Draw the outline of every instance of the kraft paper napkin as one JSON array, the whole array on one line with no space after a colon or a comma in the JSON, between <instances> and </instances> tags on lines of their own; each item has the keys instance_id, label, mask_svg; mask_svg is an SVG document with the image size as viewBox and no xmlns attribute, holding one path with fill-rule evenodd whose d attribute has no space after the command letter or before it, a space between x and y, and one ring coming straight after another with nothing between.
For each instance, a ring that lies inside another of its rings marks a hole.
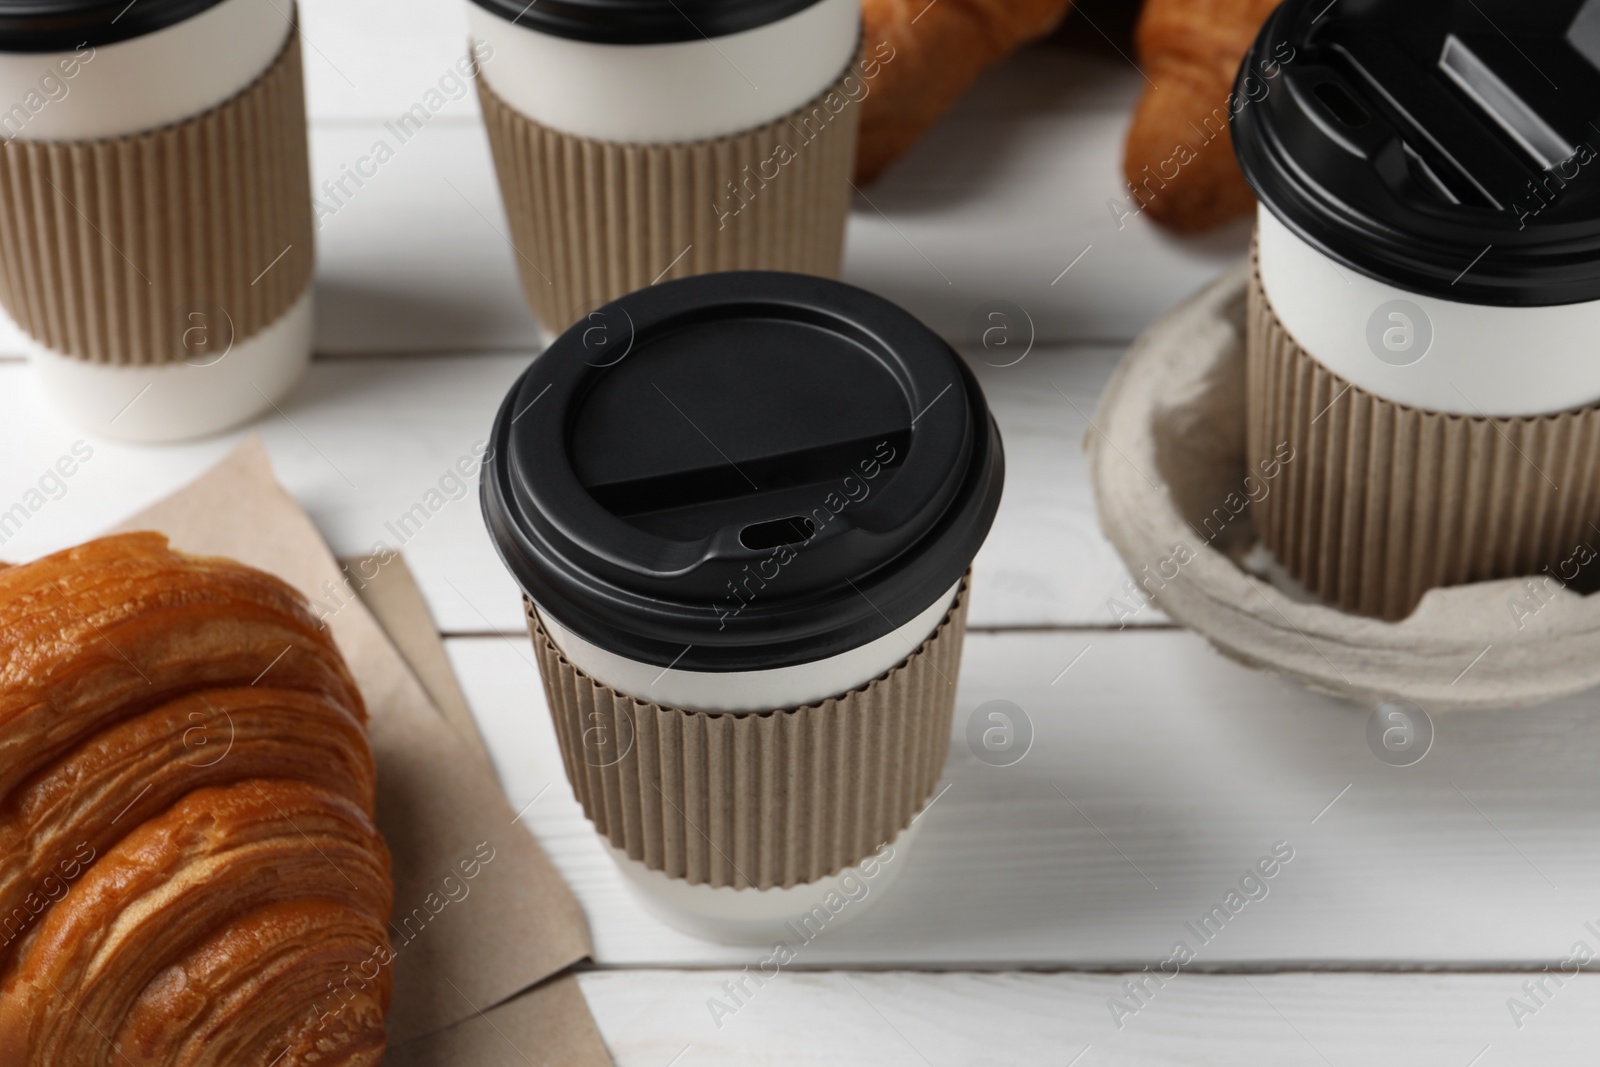
<instances>
[{"instance_id":1,"label":"kraft paper napkin","mask_svg":"<svg viewBox=\"0 0 1600 1067\"><path fill-rule=\"evenodd\" d=\"M576 978L569 973L550 980L524 996L446 1030L390 1049L382 1067L560 1067L609 1066L612 1062L596 1030Z\"/></svg>"},{"instance_id":2,"label":"kraft paper napkin","mask_svg":"<svg viewBox=\"0 0 1600 1067\"><path fill-rule=\"evenodd\" d=\"M363 557L339 561L348 573L375 575L357 588L358 596L380 625L432 700L437 711L486 766L492 767L488 751L453 671L426 603L403 555L397 555L384 564L379 557Z\"/></svg>"},{"instance_id":3,"label":"kraft paper napkin","mask_svg":"<svg viewBox=\"0 0 1600 1067\"><path fill-rule=\"evenodd\" d=\"M439 1067L456 1064L473 1067L517 1067L530 1061L586 1067L610 1067L611 1061L575 977L567 972L504 1004L447 1029L389 1049L384 1067ZM481 755L485 773L493 774L492 764L423 598L402 555L374 570L374 557L343 561L359 574L377 574L358 590L359 596L400 651L446 721Z\"/></svg>"},{"instance_id":4,"label":"kraft paper napkin","mask_svg":"<svg viewBox=\"0 0 1600 1067\"><path fill-rule=\"evenodd\" d=\"M392 1047L470 1020L482 1024L483 1014L592 953L587 928L577 901L488 774L481 755L448 725L366 607L360 602L308 516L276 482L263 444L253 436L197 481L119 525L118 530L159 530L183 551L229 556L277 575L308 595L328 603L328 588L349 593L328 622L369 706L371 739L378 766L378 822L393 856L396 902L391 934L396 960L389 1034ZM526 998L540 1007L574 1003L560 980ZM460 890L461 862L479 859L479 873ZM561 1044L565 1035L540 1033L540 1043ZM447 893L443 880L454 874L457 888ZM442 1055L449 1051L449 1037L435 1043ZM408 1063L469 1061L409 1058ZM549 1011L542 1022L570 1015ZM525 1054L543 1056L538 1047L525 1047ZM577 1024L593 1029L586 1012Z\"/></svg>"}]
</instances>

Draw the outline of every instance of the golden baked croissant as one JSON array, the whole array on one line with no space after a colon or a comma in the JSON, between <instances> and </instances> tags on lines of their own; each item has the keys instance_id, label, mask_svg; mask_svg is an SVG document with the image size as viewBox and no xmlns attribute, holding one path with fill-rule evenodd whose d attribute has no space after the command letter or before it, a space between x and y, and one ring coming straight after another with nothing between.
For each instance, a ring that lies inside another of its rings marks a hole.
<instances>
[{"instance_id":1,"label":"golden baked croissant","mask_svg":"<svg viewBox=\"0 0 1600 1067\"><path fill-rule=\"evenodd\" d=\"M374 1067L383 1056L392 962L386 928L392 901L388 853L373 823L375 780L361 697L337 650L296 593L281 581L235 562L175 554L156 533L105 538L24 566L0 569L0 1063L7 1067L256 1065L260 1067Z\"/></svg>"},{"instance_id":2,"label":"golden baked croissant","mask_svg":"<svg viewBox=\"0 0 1600 1067\"><path fill-rule=\"evenodd\" d=\"M348 708L361 707L359 695L330 638L316 623L296 592L273 577L230 561L172 554L160 534L129 534L92 542L23 566L0 571L0 797L48 760L115 717L128 715L184 691L221 686L249 686L258 681L322 695Z\"/></svg>"},{"instance_id":3,"label":"golden baked croissant","mask_svg":"<svg viewBox=\"0 0 1600 1067\"><path fill-rule=\"evenodd\" d=\"M864 0L864 56L860 70L869 91L863 100L855 173L857 183L869 183L906 150L960 97L984 69L1022 44L1053 31L1070 6L1071 0L893 0Z\"/></svg>"},{"instance_id":4,"label":"golden baked croissant","mask_svg":"<svg viewBox=\"0 0 1600 1067\"><path fill-rule=\"evenodd\" d=\"M1137 54L1150 82L1138 106L1127 141L1124 168L1129 184L1125 214L1147 213L1158 222L1178 232L1200 232L1247 213L1254 207L1253 195L1237 165L1228 128L1235 79L1243 56L1279 0L1147 0L1136 31Z\"/></svg>"},{"instance_id":5,"label":"golden baked croissant","mask_svg":"<svg viewBox=\"0 0 1600 1067\"><path fill-rule=\"evenodd\" d=\"M10 923L0 919L0 974L12 950L11 940L31 926L13 918L38 888L71 881L60 874L105 852L126 830L160 814L194 789L252 778L285 777L318 783L371 811L374 797L374 777L361 723L349 711L320 698L284 690L244 688L198 692L152 710L94 736L18 789L0 805L0 916L13 917Z\"/></svg>"}]
</instances>

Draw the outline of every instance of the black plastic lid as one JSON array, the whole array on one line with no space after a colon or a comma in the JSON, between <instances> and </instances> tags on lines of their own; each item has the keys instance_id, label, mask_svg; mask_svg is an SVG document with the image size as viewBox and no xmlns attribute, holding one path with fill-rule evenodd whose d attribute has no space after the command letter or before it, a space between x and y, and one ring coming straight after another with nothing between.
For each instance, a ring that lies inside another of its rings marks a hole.
<instances>
[{"instance_id":1,"label":"black plastic lid","mask_svg":"<svg viewBox=\"0 0 1600 1067\"><path fill-rule=\"evenodd\" d=\"M634 660L701 672L763 669L814 661L860 646L913 619L960 579L987 535L1002 495L1003 457L1000 437L975 378L948 345L909 314L877 296L833 280L775 272L735 272L686 278L635 292L593 313L563 334L523 373L498 412L480 489L485 519L500 554L526 594L559 622L592 643Z\"/></svg>"},{"instance_id":2,"label":"black plastic lid","mask_svg":"<svg viewBox=\"0 0 1600 1067\"><path fill-rule=\"evenodd\" d=\"M617 44L658 44L715 38L762 27L807 9L821 0L540 0L530 5L524 0L471 0L483 8L511 22L552 35L594 43Z\"/></svg>"},{"instance_id":3,"label":"black plastic lid","mask_svg":"<svg viewBox=\"0 0 1600 1067\"><path fill-rule=\"evenodd\" d=\"M98 47L141 36L169 27L216 6L222 0L138 0L130 5L129 0L0 0L0 52L71 52L85 45Z\"/></svg>"},{"instance_id":4,"label":"black plastic lid","mask_svg":"<svg viewBox=\"0 0 1600 1067\"><path fill-rule=\"evenodd\" d=\"M1540 306L1600 300L1600 0L1287 0L1266 23L1242 66L1233 103L1232 135L1243 170L1264 204L1299 236L1344 265L1397 287L1460 302L1506 306Z\"/></svg>"}]
</instances>

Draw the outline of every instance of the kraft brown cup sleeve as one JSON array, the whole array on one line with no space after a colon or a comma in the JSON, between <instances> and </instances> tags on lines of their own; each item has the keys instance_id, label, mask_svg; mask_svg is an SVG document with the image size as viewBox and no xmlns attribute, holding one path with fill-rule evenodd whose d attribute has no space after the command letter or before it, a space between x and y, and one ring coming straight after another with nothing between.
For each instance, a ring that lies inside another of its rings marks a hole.
<instances>
[{"instance_id":1,"label":"kraft brown cup sleeve","mask_svg":"<svg viewBox=\"0 0 1600 1067\"><path fill-rule=\"evenodd\" d=\"M272 64L257 80L226 102L189 119L145 133L90 141L11 141L0 148L0 301L26 332L50 350L99 364L155 364L221 357L224 343L237 344L272 324L300 298L310 283L314 260L307 129L299 37L297 26Z\"/></svg>"},{"instance_id":2,"label":"kraft brown cup sleeve","mask_svg":"<svg viewBox=\"0 0 1600 1067\"><path fill-rule=\"evenodd\" d=\"M585 675L560 654L528 605L529 625L568 777L575 794L599 833L634 860L692 884L764 889L813 882L857 863L904 830L928 800L942 773L948 747L965 627L967 594L965 581L955 602L933 634L888 673L842 696L796 709L737 714L690 712L626 696Z\"/></svg>"},{"instance_id":3,"label":"kraft brown cup sleeve","mask_svg":"<svg viewBox=\"0 0 1600 1067\"><path fill-rule=\"evenodd\" d=\"M556 131L525 116L499 97L480 71L477 85L524 291L539 320L558 333L596 307L657 281L724 270L769 269L838 277L841 267L860 108L842 89L849 68L834 85L796 111L756 129L701 141L655 144L631 144L589 139Z\"/></svg>"},{"instance_id":4,"label":"kraft brown cup sleeve","mask_svg":"<svg viewBox=\"0 0 1600 1067\"><path fill-rule=\"evenodd\" d=\"M1295 343L1273 310L1255 270L1249 292L1247 354L1248 470L1282 461L1278 482L1252 510L1262 541L1291 575L1321 599L1341 610L1394 621L1409 615L1429 588L1534 574L1594 540L1600 516L1600 406L1539 417L1475 417L1427 412L1378 398L1329 371Z\"/></svg>"}]
</instances>

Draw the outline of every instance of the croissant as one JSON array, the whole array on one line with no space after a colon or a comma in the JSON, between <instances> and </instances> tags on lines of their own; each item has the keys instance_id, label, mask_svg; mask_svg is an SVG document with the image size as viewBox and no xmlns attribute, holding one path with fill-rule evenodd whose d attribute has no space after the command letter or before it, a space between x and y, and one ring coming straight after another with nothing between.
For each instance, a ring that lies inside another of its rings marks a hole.
<instances>
[{"instance_id":1,"label":"croissant","mask_svg":"<svg viewBox=\"0 0 1600 1067\"><path fill-rule=\"evenodd\" d=\"M1242 58L1279 0L1147 0L1136 31L1137 53L1150 84L1139 103L1126 145L1124 170L1130 186L1125 211L1130 216L1146 211L1159 223L1180 233L1206 230L1252 210L1255 200L1235 160L1228 124L1232 109L1249 104L1231 99Z\"/></svg>"},{"instance_id":2,"label":"croissant","mask_svg":"<svg viewBox=\"0 0 1600 1067\"><path fill-rule=\"evenodd\" d=\"M387 850L373 823L375 777L361 697L335 646L290 586L238 563L177 554L156 533L108 537L24 566L0 569L0 1062L10 1067L254 1065L258 1067L374 1067L382 1057L391 980L387 925L393 894Z\"/></svg>"},{"instance_id":3,"label":"croissant","mask_svg":"<svg viewBox=\"0 0 1600 1067\"><path fill-rule=\"evenodd\" d=\"M27 897L39 887L50 888L87 857L103 854L125 831L161 814L193 789L252 778L283 777L315 782L370 811L373 807L374 777L361 723L347 709L292 691L247 688L198 692L100 733L20 788L0 808L0 917L28 914ZM0 972L11 954L11 941L31 924L0 920Z\"/></svg>"},{"instance_id":4,"label":"croissant","mask_svg":"<svg viewBox=\"0 0 1600 1067\"><path fill-rule=\"evenodd\" d=\"M858 69L865 84L855 170L856 182L869 183L905 151L966 91L984 69L1024 43L1050 33L1070 8L1069 0L864 0L864 58Z\"/></svg>"},{"instance_id":5,"label":"croissant","mask_svg":"<svg viewBox=\"0 0 1600 1067\"><path fill-rule=\"evenodd\" d=\"M4 795L45 762L119 716L127 716L178 693L201 688L250 685L265 679L275 686L318 694L348 708L361 708L359 693L331 640L293 589L273 577L230 561L181 556L171 552L158 534L131 534L95 541L24 566L0 571L0 795Z\"/></svg>"}]
</instances>

